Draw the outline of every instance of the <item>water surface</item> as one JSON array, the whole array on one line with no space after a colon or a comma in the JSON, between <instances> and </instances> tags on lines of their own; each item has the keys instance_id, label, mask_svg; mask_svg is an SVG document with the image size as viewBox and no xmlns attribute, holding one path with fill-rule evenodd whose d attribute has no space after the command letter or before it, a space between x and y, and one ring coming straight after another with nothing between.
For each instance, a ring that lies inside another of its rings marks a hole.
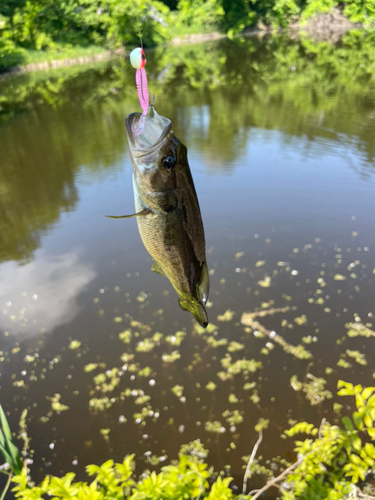
<instances>
[{"instance_id":1,"label":"water surface","mask_svg":"<svg viewBox=\"0 0 375 500\"><path fill-rule=\"evenodd\" d=\"M198 437L209 450L208 462L221 469L228 465L238 486L242 481L244 457L250 454L258 435L253 428L261 416L271 421L260 450L264 463L278 456L292 461L293 442L280 439L289 419L308 420L318 425L324 416L332 422L340 420L332 410L338 380L373 385L374 337L348 338L346 324L356 320L371 327L375 304L375 159L375 45L363 33L352 33L336 45L280 38L226 40L196 46L157 50L148 54L149 88L156 93L156 110L171 119L174 133L186 146L204 223L211 283L208 331L198 328L193 318L178 307L176 293L166 279L150 271L151 259L141 243L135 220L109 220L104 214L134 213L131 172L125 129L125 115L138 109L133 70L127 61L117 60L90 68L77 68L5 79L0 82L0 321L1 401L15 430L22 410L28 408L28 428L34 453L31 471L37 481L46 473L63 474L73 469L82 479L85 465L136 453L139 473L159 461L175 459L181 445ZM304 345L299 357L284 350L279 344L240 323L243 312L290 307L289 311L257 318L269 332L274 331L292 346ZM324 378L333 397L313 406L302 391L295 391L294 374L302 383ZM347 351L365 355L356 361ZM248 486L255 487L260 480L251 479Z\"/></svg>"}]
</instances>

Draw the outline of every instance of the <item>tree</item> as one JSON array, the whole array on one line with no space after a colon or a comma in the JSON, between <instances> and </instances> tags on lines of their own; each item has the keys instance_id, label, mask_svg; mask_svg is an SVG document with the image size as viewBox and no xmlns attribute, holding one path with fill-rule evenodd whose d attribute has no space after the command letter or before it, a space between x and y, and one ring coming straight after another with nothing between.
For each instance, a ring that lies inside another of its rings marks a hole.
<instances>
[{"instance_id":1,"label":"tree","mask_svg":"<svg viewBox=\"0 0 375 500\"><path fill-rule=\"evenodd\" d=\"M8 18L12 33L12 37L14 38L14 27L13 22L14 16L17 10L18 9L22 9L25 5L27 0L1 0L0 5L0 15L4 16L4 17Z\"/></svg>"}]
</instances>

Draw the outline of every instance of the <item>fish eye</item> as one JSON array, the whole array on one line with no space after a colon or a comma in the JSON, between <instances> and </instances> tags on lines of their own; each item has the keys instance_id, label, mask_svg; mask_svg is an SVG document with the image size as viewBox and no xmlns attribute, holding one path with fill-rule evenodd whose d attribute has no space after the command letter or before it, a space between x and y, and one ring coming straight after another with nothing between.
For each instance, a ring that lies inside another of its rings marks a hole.
<instances>
[{"instance_id":1,"label":"fish eye","mask_svg":"<svg viewBox=\"0 0 375 500\"><path fill-rule=\"evenodd\" d=\"M175 158L171 156L168 156L163 159L163 167L167 170L171 170L175 165L176 160Z\"/></svg>"}]
</instances>

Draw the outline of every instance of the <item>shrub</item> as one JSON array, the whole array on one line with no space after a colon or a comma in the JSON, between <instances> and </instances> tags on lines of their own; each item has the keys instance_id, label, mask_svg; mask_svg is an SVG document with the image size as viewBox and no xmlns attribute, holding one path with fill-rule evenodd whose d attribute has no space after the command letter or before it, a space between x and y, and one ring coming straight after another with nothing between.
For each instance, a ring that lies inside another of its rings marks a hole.
<instances>
[{"instance_id":1,"label":"shrub","mask_svg":"<svg viewBox=\"0 0 375 500\"><path fill-rule=\"evenodd\" d=\"M221 22L224 15L224 10L219 1L217 0L178 0L179 20L181 24L189 26L194 25L198 27L203 26L206 28L216 28Z\"/></svg>"},{"instance_id":2,"label":"shrub","mask_svg":"<svg viewBox=\"0 0 375 500\"><path fill-rule=\"evenodd\" d=\"M15 66L22 64L25 58L25 54L26 54L25 50L21 48L16 46L11 40L7 39L0 40L0 71L10 67Z\"/></svg>"},{"instance_id":3,"label":"shrub","mask_svg":"<svg viewBox=\"0 0 375 500\"><path fill-rule=\"evenodd\" d=\"M254 500L275 483L283 481L280 493L284 500L294 500L298 498L342 500L346 498L365 498L358 485L364 482L375 464L375 445L370 441L375 441L375 387L365 388L345 382L338 381L339 396L355 396L356 410L351 417L345 415L342 419L343 427L332 425L323 419L319 428L307 422L299 422L284 433L284 437L293 437L299 434L307 434L306 440L295 442L298 460L294 464L290 464L278 477L271 480L253 496ZM128 456L119 465L109 460L100 466L90 465L86 467L87 474L94 477L93 482L74 482L75 473L68 473L62 478L47 476L40 485L36 486L30 482L26 465L22 465L20 454L12 441L11 433L0 405L0 450L11 468L6 489L14 472L13 482L17 485L12 489L16 497L26 500L39 500L45 495L53 496L55 500L72 499L118 500L126 498L130 500L158 500L162 498L168 500L207 498L211 500L232 500L240 498L229 488L232 478L219 476L210 488L208 481L212 475L203 461L205 454L200 459L196 453L190 455L180 454L178 465L169 465L162 468L160 473L153 472L138 482L133 477L134 466L133 461L134 455ZM194 442L188 447L184 446L184 452L188 452L192 446L200 450L200 443ZM267 422L263 421L254 428L259 432L267 426Z\"/></svg>"}]
</instances>

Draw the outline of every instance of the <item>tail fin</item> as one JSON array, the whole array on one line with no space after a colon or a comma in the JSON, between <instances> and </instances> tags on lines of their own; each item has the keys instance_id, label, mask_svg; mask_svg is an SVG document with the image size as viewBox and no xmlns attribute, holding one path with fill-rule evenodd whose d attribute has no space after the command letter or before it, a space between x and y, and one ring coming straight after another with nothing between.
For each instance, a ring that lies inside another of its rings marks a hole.
<instances>
[{"instance_id":1,"label":"tail fin","mask_svg":"<svg viewBox=\"0 0 375 500\"><path fill-rule=\"evenodd\" d=\"M193 314L193 315L197 321L202 327L206 328L208 324L208 320L207 313L204 306L200 303L195 300L194 299L190 301L185 299L179 299L179 304L182 309L187 311Z\"/></svg>"}]
</instances>

